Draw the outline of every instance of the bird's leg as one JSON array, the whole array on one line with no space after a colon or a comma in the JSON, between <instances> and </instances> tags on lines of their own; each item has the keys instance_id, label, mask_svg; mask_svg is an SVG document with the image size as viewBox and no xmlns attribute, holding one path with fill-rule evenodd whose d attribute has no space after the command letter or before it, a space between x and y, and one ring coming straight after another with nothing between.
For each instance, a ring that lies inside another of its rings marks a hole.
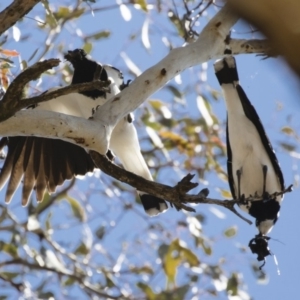
<instances>
[{"instance_id":1,"label":"bird's leg","mask_svg":"<svg viewBox=\"0 0 300 300\"><path fill-rule=\"evenodd\" d=\"M246 205L248 209L248 202L249 201L245 201L245 195L243 194L241 194L241 182L242 168L236 171L237 180L238 198L239 201L241 203L239 204Z\"/></svg>"},{"instance_id":2,"label":"bird's leg","mask_svg":"<svg viewBox=\"0 0 300 300\"><path fill-rule=\"evenodd\" d=\"M238 184L237 189L238 187L238 199L241 199L241 188L240 190L241 175L242 173L240 169L239 168L236 172L237 180Z\"/></svg>"},{"instance_id":3,"label":"bird's leg","mask_svg":"<svg viewBox=\"0 0 300 300\"><path fill-rule=\"evenodd\" d=\"M262 196L264 201L265 200L269 199L269 194L266 190L266 180L268 168L267 165L263 165L263 169L262 167L263 171L263 191Z\"/></svg>"}]
</instances>

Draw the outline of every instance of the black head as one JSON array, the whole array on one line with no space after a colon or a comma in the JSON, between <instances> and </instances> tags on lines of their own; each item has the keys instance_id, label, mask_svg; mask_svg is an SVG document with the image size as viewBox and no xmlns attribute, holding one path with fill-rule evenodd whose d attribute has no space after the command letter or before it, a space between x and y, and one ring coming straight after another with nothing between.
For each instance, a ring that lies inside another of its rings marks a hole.
<instances>
[{"instance_id":1,"label":"black head","mask_svg":"<svg viewBox=\"0 0 300 300\"><path fill-rule=\"evenodd\" d=\"M74 72L72 80L72 84L76 84L81 83L90 82L94 80L94 76L97 69L100 65L101 69L99 79L102 81L107 81L108 79L107 73L103 67L98 63L88 58L86 52L82 49L77 49L70 51L64 55L64 58L71 63L74 68ZM99 97L106 97L106 93L100 90L93 90L89 91L81 92L81 94L85 95L91 98L95 99Z\"/></svg>"},{"instance_id":2,"label":"black head","mask_svg":"<svg viewBox=\"0 0 300 300\"><path fill-rule=\"evenodd\" d=\"M260 266L260 270L265 264L265 258L269 255L271 255L270 248L269 250L268 243L269 237L259 234L260 235L256 235L255 238L251 239L248 245L252 252L253 253L258 255L257 258L258 261L264 261L264 263Z\"/></svg>"},{"instance_id":3,"label":"black head","mask_svg":"<svg viewBox=\"0 0 300 300\"><path fill-rule=\"evenodd\" d=\"M75 67L76 64L86 59L87 53L82 49L74 49L76 50L68 51L64 56L64 58L68 61Z\"/></svg>"}]
</instances>

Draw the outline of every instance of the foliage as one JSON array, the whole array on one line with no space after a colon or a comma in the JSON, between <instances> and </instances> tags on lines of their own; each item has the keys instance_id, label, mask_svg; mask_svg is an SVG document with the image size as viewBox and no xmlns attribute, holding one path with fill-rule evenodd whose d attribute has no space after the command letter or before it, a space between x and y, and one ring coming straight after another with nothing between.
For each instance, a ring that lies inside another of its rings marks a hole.
<instances>
[{"instance_id":1,"label":"foliage","mask_svg":"<svg viewBox=\"0 0 300 300\"><path fill-rule=\"evenodd\" d=\"M228 243L239 231L233 223L224 225L212 235L207 233L207 219L205 213L194 214L170 210L162 216L150 219L142 211L134 192L123 184L102 174L99 170L94 176L66 184L58 194L45 196L44 201L38 205L34 199L27 208L21 208L16 194L11 206L0 206L0 271L0 299L14 299L21 295L28 299L64 299L106 299L207 299L216 298L249 299L238 266L230 267L232 259L218 249L219 245ZM215 8L210 1L133 1L121 2L86 0L70 1L43 0L30 13L11 28L1 37L0 62L1 83L4 90L16 75L33 63L48 58L61 58L65 50L81 47L96 59L106 59L124 71L126 77L132 78L141 72L140 66L147 67L138 55L134 60L135 51L145 52L147 57L155 56L159 59L172 48L181 45L198 34L206 21L207 16L214 14ZM218 188L218 196L231 196L226 185L224 127L214 113L213 106L218 104L219 92L213 89L207 81L207 64L191 68L174 79L136 112L135 116L144 155L157 180L171 185L176 183L181 175L190 172L197 174L197 180L204 185L210 184ZM49 71L36 81L27 86L24 94L35 95L57 84L69 84L73 72L69 65L61 63L55 72ZM235 252L246 260L244 246L238 246ZM120 40L120 44L111 44L110 40L116 34ZM289 135L293 134L292 128L287 127L282 130ZM257 278L264 279L266 274L257 271ZM6 3L0 3L0 10L4 9ZM223 212L215 210L216 215L222 216ZM132 29L122 31L125 25ZM192 103L186 99L196 99Z\"/></svg>"}]
</instances>

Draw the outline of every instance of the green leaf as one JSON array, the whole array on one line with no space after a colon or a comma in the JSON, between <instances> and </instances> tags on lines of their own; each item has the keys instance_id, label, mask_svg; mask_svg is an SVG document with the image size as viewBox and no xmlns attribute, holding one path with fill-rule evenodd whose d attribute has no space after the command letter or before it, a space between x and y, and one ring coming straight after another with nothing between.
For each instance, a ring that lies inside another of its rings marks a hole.
<instances>
[{"instance_id":1,"label":"green leaf","mask_svg":"<svg viewBox=\"0 0 300 300\"><path fill-rule=\"evenodd\" d=\"M181 24L181 21L177 15L177 13L171 10L170 10L168 14L168 16L170 20L174 25L176 28L178 32L179 36L183 37L184 36L184 32Z\"/></svg>"},{"instance_id":2,"label":"green leaf","mask_svg":"<svg viewBox=\"0 0 300 300\"><path fill-rule=\"evenodd\" d=\"M65 18L69 16L70 14L71 13L69 8L65 6L62 6L58 8L57 12L55 12L55 15L57 19Z\"/></svg>"},{"instance_id":3,"label":"green leaf","mask_svg":"<svg viewBox=\"0 0 300 300\"><path fill-rule=\"evenodd\" d=\"M50 211L47 216L46 218L45 225L45 226L47 230L48 231L52 229L51 222L52 216L52 212Z\"/></svg>"},{"instance_id":4,"label":"green leaf","mask_svg":"<svg viewBox=\"0 0 300 300\"><path fill-rule=\"evenodd\" d=\"M90 252L90 249L86 247L86 246L83 242L76 248L75 253L75 254L86 255Z\"/></svg>"},{"instance_id":5,"label":"green leaf","mask_svg":"<svg viewBox=\"0 0 300 300\"><path fill-rule=\"evenodd\" d=\"M289 143L281 142L280 144L282 148L289 152L292 152L296 150L296 146Z\"/></svg>"},{"instance_id":6,"label":"green leaf","mask_svg":"<svg viewBox=\"0 0 300 300\"><path fill-rule=\"evenodd\" d=\"M47 292L42 292L38 294L39 297L37 298L42 299L54 299L55 295L51 292L49 291L45 291Z\"/></svg>"},{"instance_id":7,"label":"green leaf","mask_svg":"<svg viewBox=\"0 0 300 300\"><path fill-rule=\"evenodd\" d=\"M51 9L50 8L48 0L42 0L41 2L45 9L47 14L47 22L50 26L51 28L55 28L58 24L57 25L57 21Z\"/></svg>"},{"instance_id":8,"label":"green leaf","mask_svg":"<svg viewBox=\"0 0 300 300\"><path fill-rule=\"evenodd\" d=\"M50 207L54 202L52 197L47 193L45 193L43 200L44 201L39 202L35 209L35 213L38 215L46 209Z\"/></svg>"},{"instance_id":9,"label":"green leaf","mask_svg":"<svg viewBox=\"0 0 300 300\"><path fill-rule=\"evenodd\" d=\"M224 233L225 237L229 238L234 237L237 233L237 227L235 226L233 226L229 228L224 231Z\"/></svg>"},{"instance_id":10,"label":"green leaf","mask_svg":"<svg viewBox=\"0 0 300 300\"><path fill-rule=\"evenodd\" d=\"M161 260L163 260L169 249L169 245L165 244L161 244L158 249L158 256L159 256Z\"/></svg>"},{"instance_id":11,"label":"green leaf","mask_svg":"<svg viewBox=\"0 0 300 300\"><path fill-rule=\"evenodd\" d=\"M22 60L21 63L22 67L22 70L25 70L28 66L26 60Z\"/></svg>"},{"instance_id":12,"label":"green leaf","mask_svg":"<svg viewBox=\"0 0 300 300\"><path fill-rule=\"evenodd\" d=\"M183 94L173 85L170 84L165 87L174 95L175 99L176 100L180 102L182 102Z\"/></svg>"},{"instance_id":13,"label":"green leaf","mask_svg":"<svg viewBox=\"0 0 300 300\"><path fill-rule=\"evenodd\" d=\"M232 276L228 279L226 291L227 290L231 296L238 296L238 287L239 285L238 274L234 273L232 273Z\"/></svg>"},{"instance_id":14,"label":"green leaf","mask_svg":"<svg viewBox=\"0 0 300 300\"><path fill-rule=\"evenodd\" d=\"M179 252L182 259L182 262L188 262L191 267L195 267L199 265L200 263L197 256L189 249L181 245L180 241L178 238L176 241L175 239L175 244L176 248Z\"/></svg>"},{"instance_id":15,"label":"green leaf","mask_svg":"<svg viewBox=\"0 0 300 300\"><path fill-rule=\"evenodd\" d=\"M15 245L11 244L8 244L2 241L0 241L0 251L2 251L8 254L14 258L18 258L19 257L18 254L18 249Z\"/></svg>"},{"instance_id":16,"label":"green leaf","mask_svg":"<svg viewBox=\"0 0 300 300\"><path fill-rule=\"evenodd\" d=\"M104 236L105 235L106 227L101 225L96 231L96 233L95 233L97 237L101 240Z\"/></svg>"},{"instance_id":17,"label":"green leaf","mask_svg":"<svg viewBox=\"0 0 300 300\"><path fill-rule=\"evenodd\" d=\"M147 5L147 1L145 0L134 0L134 3L140 5L141 9L145 11L146 12L148 12Z\"/></svg>"},{"instance_id":18,"label":"green leaf","mask_svg":"<svg viewBox=\"0 0 300 300\"><path fill-rule=\"evenodd\" d=\"M151 287L146 284L142 282L138 282L137 284L137 288L138 287L144 292L147 297L147 300L157 300L156 295L151 288Z\"/></svg>"},{"instance_id":19,"label":"green leaf","mask_svg":"<svg viewBox=\"0 0 300 300\"><path fill-rule=\"evenodd\" d=\"M174 132L170 131L162 131L162 129L159 133L160 136L165 139L165 146L168 150L171 146L172 149L174 145L175 146L180 150L178 151L184 152L188 150L191 145L187 140L180 135Z\"/></svg>"},{"instance_id":20,"label":"green leaf","mask_svg":"<svg viewBox=\"0 0 300 300\"><path fill-rule=\"evenodd\" d=\"M131 272L137 274L141 274L143 273L153 275L154 273L153 269L149 266L144 266L142 267L132 267L130 268Z\"/></svg>"},{"instance_id":21,"label":"green leaf","mask_svg":"<svg viewBox=\"0 0 300 300\"><path fill-rule=\"evenodd\" d=\"M210 246L207 241L206 241L202 238L198 238L197 241L197 245L202 247L203 250L205 254L209 256L212 255L212 248Z\"/></svg>"},{"instance_id":22,"label":"green leaf","mask_svg":"<svg viewBox=\"0 0 300 300\"><path fill-rule=\"evenodd\" d=\"M91 52L92 48L92 43L85 43L83 47L83 50L88 54Z\"/></svg>"},{"instance_id":23,"label":"green leaf","mask_svg":"<svg viewBox=\"0 0 300 300\"><path fill-rule=\"evenodd\" d=\"M232 199L232 196L230 191L222 189L220 189L221 196L224 198L228 199Z\"/></svg>"},{"instance_id":24,"label":"green leaf","mask_svg":"<svg viewBox=\"0 0 300 300\"><path fill-rule=\"evenodd\" d=\"M0 272L0 274L4 277L9 280L11 280L15 278L20 275L20 273L14 272Z\"/></svg>"},{"instance_id":25,"label":"green leaf","mask_svg":"<svg viewBox=\"0 0 300 300\"><path fill-rule=\"evenodd\" d=\"M105 30L103 31L101 31L92 35L88 37L88 39L92 39L97 40L109 37L111 33L109 32L111 31Z\"/></svg>"},{"instance_id":26,"label":"green leaf","mask_svg":"<svg viewBox=\"0 0 300 300\"><path fill-rule=\"evenodd\" d=\"M77 283L76 279L75 279L71 277L67 278L63 283L64 286L72 286L76 281Z\"/></svg>"},{"instance_id":27,"label":"green leaf","mask_svg":"<svg viewBox=\"0 0 300 300\"><path fill-rule=\"evenodd\" d=\"M291 127L285 126L280 130L283 132L288 135L294 135L295 134L293 129Z\"/></svg>"},{"instance_id":28,"label":"green leaf","mask_svg":"<svg viewBox=\"0 0 300 300\"><path fill-rule=\"evenodd\" d=\"M1 223L7 219L7 214L6 209L0 207L0 213L1 211L0 218L0 223Z\"/></svg>"},{"instance_id":29,"label":"green leaf","mask_svg":"<svg viewBox=\"0 0 300 300\"><path fill-rule=\"evenodd\" d=\"M160 111L160 108L165 105L164 104L162 101L158 100L149 100L148 102L156 111Z\"/></svg>"},{"instance_id":30,"label":"green leaf","mask_svg":"<svg viewBox=\"0 0 300 300\"><path fill-rule=\"evenodd\" d=\"M181 262L181 258L179 257L172 257L172 252L171 252L166 255L164 263L164 270L166 274L168 281L168 287L170 288L171 284L173 286L175 286L177 272L177 268L178 268Z\"/></svg>"},{"instance_id":31,"label":"green leaf","mask_svg":"<svg viewBox=\"0 0 300 300\"><path fill-rule=\"evenodd\" d=\"M175 239L169 246L168 250L164 258L164 270L167 277L168 285L169 289L172 285L174 287L175 285L177 270L180 265L187 262L191 267L196 266L198 266L200 262L199 261L196 255L189 249L185 247L183 243L179 239Z\"/></svg>"},{"instance_id":32,"label":"green leaf","mask_svg":"<svg viewBox=\"0 0 300 300\"><path fill-rule=\"evenodd\" d=\"M170 300L168 299L176 300L180 300L185 299L185 295L186 295L190 288L190 285L187 284L180 287L175 288L169 291L162 291L160 294L156 295L156 299L159 300Z\"/></svg>"},{"instance_id":33,"label":"green leaf","mask_svg":"<svg viewBox=\"0 0 300 300\"><path fill-rule=\"evenodd\" d=\"M113 278L111 274L104 273L106 274L104 274L105 276L106 282L105 286L109 288L115 287L116 286L113 280Z\"/></svg>"},{"instance_id":34,"label":"green leaf","mask_svg":"<svg viewBox=\"0 0 300 300\"><path fill-rule=\"evenodd\" d=\"M79 201L67 195L65 198L69 203L71 207L73 214L79 221L83 222L85 219L85 212Z\"/></svg>"}]
</instances>

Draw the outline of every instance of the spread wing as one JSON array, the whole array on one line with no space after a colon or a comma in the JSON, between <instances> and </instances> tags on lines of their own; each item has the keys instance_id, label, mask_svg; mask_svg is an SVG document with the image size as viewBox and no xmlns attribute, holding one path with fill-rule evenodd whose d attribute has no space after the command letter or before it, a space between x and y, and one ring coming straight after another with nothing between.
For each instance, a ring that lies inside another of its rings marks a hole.
<instances>
[{"instance_id":1,"label":"spread wing","mask_svg":"<svg viewBox=\"0 0 300 300\"><path fill-rule=\"evenodd\" d=\"M26 205L34 188L36 192L36 197L38 201L42 201L46 189L50 193L54 192L57 186L62 184L65 180L73 178L74 175L83 175L94 170L94 163L84 148L78 146L61 140L33 137L25 137L17 136L17 137L7 137L8 153L0 174L0 189L8 180L8 184L5 198L5 202L9 203L18 187L23 176L22 201L22 205Z\"/></svg>"},{"instance_id":2,"label":"spread wing","mask_svg":"<svg viewBox=\"0 0 300 300\"><path fill-rule=\"evenodd\" d=\"M8 180L8 184L5 199L6 203L10 202L23 177L22 200L22 205L27 205L29 199L33 189L36 191L36 197L38 201L42 201L44 194L46 190L50 193L54 192L57 186L62 184L65 180L70 179L77 175L84 175L88 172L92 172L94 168L94 163L84 148L61 140L36 137L29 137L18 136L14 137L7 137L4 143L8 146L7 156L0 173L0 190ZM86 118L92 115L92 108L101 103L102 98L98 101L77 93L62 96L39 105L34 109L55 111Z\"/></svg>"}]
</instances>

